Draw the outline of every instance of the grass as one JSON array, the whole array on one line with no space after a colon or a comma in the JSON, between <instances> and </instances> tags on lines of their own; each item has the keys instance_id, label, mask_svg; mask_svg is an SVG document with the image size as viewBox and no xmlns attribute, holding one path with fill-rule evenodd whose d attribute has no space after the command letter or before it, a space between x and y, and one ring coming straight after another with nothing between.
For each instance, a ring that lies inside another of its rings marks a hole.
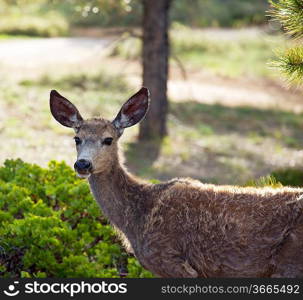
<instances>
[{"instance_id":1,"label":"grass","mask_svg":"<svg viewBox=\"0 0 303 300\"><path fill-rule=\"evenodd\" d=\"M267 176L263 176L255 180L251 180L247 182L244 186L262 187L271 186L269 187L278 188L283 187L283 185L278 181L277 180L273 175L269 175Z\"/></svg>"},{"instance_id":2,"label":"grass","mask_svg":"<svg viewBox=\"0 0 303 300\"><path fill-rule=\"evenodd\" d=\"M0 41L3 40L14 39L27 38L31 38L27 35L19 35L3 34L1 32L0 37Z\"/></svg>"},{"instance_id":3,"label":"grass","mask_svg":"<svg viewBox=\"0 0 303 300\"><path fill-rule=\"evenodd\" d=\"M13 110L17 107L17 114L32 115L37 118L40 118L40 122L46 119L50 119L49 109L48 105L49 93L51 89L56 89L80 107L85 114L109 116L113 109L118 109L120 104L125 100L125 96L130 90L125 81L121 76L116 76L107 74L102 71L102 73L95 72L91 74L76 74L67 75L58 78L45 75L36 80L21 80L17 85L4 83L1 90L1 100L8 110ZM53 122L46 122L45 123L50 124ZM51 128L54 126L47 126Z\"/></svg>"},{"instance_id":4,"label":"grass","mask_svg":"<svg viewBox=\"0 0 303 300\"><path fill-rule=\"evenodd\" d=\"M138 132L138 126L127 129L121 139L128 168L136 174L145 178L163 180L179 176L196 178L206 182L230 184L243 184L251 179L268 174L277 168L298 167L302 166L303 129L303 115L285 111L258 109L250 107L231 107L198 103L194 101L175 102L171 101L168 123L169 136L161 142L136 144L136 136ZM0 92L1 117L0 130L0 137L3 142L0 160L19 157L26 161L46 165L50 159L66 160L71 166L75 159L75 153L72 130L59 125L51 116L48 105L49 91L55 88L77 106L84 118L101 115L112 120L122 104L135 91L129 87L123 77L103 70L100 72L65 75L61 77L43 76L36 80L23 80L17 83L2 82Z\"/></svg>"},{"instance_id":5,"label":"grass","mask_svg":"<svg viewBox=\"0 0 303 300\"><path fill-rule=\"evenodd\" d=\"M258 109L250 107L228 107L216 104L210 105L194 102L187 101L182 103L171 103L171 113L182 123L193 127L196 131L205 136L216 134L227 134L235 132L244 136L252 140L259 141L265 138L270 138L280 142L285 146L299 148L303 148L303 133L301 129L303 126L303 115L290 112L275 110Z\"/></svg>"},{"instance_id":6,"label":"grass","mask_svg":"<svg viewBox=\"0 0 303 300\"><path fill-rule=\"evenodd\" d=\"M51 117L49 109L49 93L51 89L56 89L66 97L76 104L84 117L101 116L112 119L122 103L127 100L125 95L132 92L127 92L127 87L124 82L119 76L112 78L110 83L102 80L102 74L97 79L97 74L89 74L91 75L68 76L60 79L47 76L41 78L36 81L9 82L5 81L1 82L0 101L1 109L0 134L1 138L7 141L1 148L0 160L3 161L8 157L21 158L27 161L37 162L41 165L46 165L49 160L54 159L60 160L64 159L72 165L72 162L75 158L73 135L73 131L61 126ZM84 86L78 86L79 79L84 77L88 79L83 82ZM91 87L95 85L96 88ZM98 84L98 91L96 90Z\"/></svg>"},{"instance_id":7,"label":"grass","mask_svg":"<svg viewBox=\"0 0 303 300\"><path fill-rule=\"evenodd\" d=\"M262 110L249 107L239 107L233 108L220 105L209 105L187 101L182 103L171 102L171 108L169 118L169 136L163 142L159 150L151 144L145 145L131 144L126 153L128 164L140 176L157 178L162 180L178 176L188 176L198 178L204 182L238 184L243 184L251 179L271 173L276 168L287 168L293 165L302 166L302 156L300 151L303 145L303 116L288 112L273 110Z\"/></svg>"},{"instance_id":8,"label":"grass","mask_svg":"<svg viewBox=\"0 0 303 300\"><path fill-rule=\"evenodd\" d=\"M282 36L275 36L260 32L257 34L247 32L247 35L244 33L233 36L233 32L222 32L221 36L214 38L211 33L206 35L200 30L194 30L183 27L176 32L172 32L172 41L173 53L178 56L183 60L199 68L201 67L209 69L219 74L234 77L251 75L264 76L268 76L272 73L266 66L268 62L274 58L274 54L273 49L285 43Z\"/></svg>"},{"instance_id":9,"label":"grass","mask_svg":"<svg viewBox=\"0 0 303 300\"><path fill-rule=\"evenodd\" d=\"M125 93L129 91L129 88L125 80L122 76L105 73L101 72L88 73L90 74L82 73L64 75L60 77L55 77L45 74L37 80L27 79L19 81L22 86L28 86L47 87L52 86L59 89L78 89L83 91L90 90L97 91L101 90L106 91L118 91L121 93Z\"/></svg>"},{"instance_id":10,"label":"grass","mask_svg":"<svg viewBox=\"0 0 303 300\"><path fill-rule=\"evenodd\" d=\"M287 42L282 35L278 35L268 34L259 30L245 30L236 35L234 30L222 30L217 33L211 30L192 29L187 27L178 25L173 27L170 33L171 43L172 63L176 64L174 57L178 57L186 67L188 69L201 69L208 70L216 74L232 77L250 76L259 77L272 77L273 73L268 64L275 59L275 50L280 49L285 47ZM116 46L111 55L118 55L124 58L131 59L138 59L140 54L140 41L136 38L130 37Z\"/></svg>"}]
</instances>

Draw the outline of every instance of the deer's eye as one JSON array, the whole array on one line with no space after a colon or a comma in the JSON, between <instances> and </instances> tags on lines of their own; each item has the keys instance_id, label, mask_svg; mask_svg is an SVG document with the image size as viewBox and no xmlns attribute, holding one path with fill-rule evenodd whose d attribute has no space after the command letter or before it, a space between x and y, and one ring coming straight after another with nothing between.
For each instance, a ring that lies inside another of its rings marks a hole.
<instances>
[{"instance_id":1,"label":"deer's eye","mask_svg":"<svg viewBox=\"0 0 303 300\"><path fill-rule=\"evenodd\" d=\"M74 138L76 145L82 144L80 143L82 142L81 139L78 137L74 137Z\"/></svg>"},{"instance_id":2,"label":"deer's eye","mask_svg":"<svg viewBox=\"0 0 303 300\"><path fill-rule=\"evenodd\" d=\"M113 140L113 138L109 137L107 138L105 138L102 143L102 144L107 145L111 145Z\"/></svg>"}]
</instances>

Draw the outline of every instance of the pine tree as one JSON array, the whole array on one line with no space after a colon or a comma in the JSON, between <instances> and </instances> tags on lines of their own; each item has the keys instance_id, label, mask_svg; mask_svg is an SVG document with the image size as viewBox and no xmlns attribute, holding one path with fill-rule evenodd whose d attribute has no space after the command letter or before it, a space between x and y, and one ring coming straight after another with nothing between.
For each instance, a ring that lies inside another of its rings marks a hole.
<instances>
[{"instance_id":1,"label":"pine tree","mask_svg":"<svg viewBox=\"0 0 303 300\"><path fill-rule=\"evenodd\" d=\"M280 22L287 35L291 37L295 41L295 45L287 50L283 53L279 54L277 59L274 63L274 66L278 67L286 76L290 82L295 83L299 85L303 85L303 0L269 0L271 7L270 13L274 18Z\"/></svg>"}]
</instances>

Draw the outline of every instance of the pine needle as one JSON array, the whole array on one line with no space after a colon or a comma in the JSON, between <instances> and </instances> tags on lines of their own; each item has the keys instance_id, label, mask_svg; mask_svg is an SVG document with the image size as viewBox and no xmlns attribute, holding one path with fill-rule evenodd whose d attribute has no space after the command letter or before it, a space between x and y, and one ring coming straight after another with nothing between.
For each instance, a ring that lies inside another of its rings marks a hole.
<instances>
[{"instance_id":1,"label":"pine needle","mask_svg":"<svg viewBox=\"0 0 303 300\"><path fill-rule=\"evenodd\" d=\"M278 55L277 60L271 64L272 66L277 68L286 76L289 83L295 84L299 86L303 84L303 46L300 46L299 43L302 43L303 33L303 0L269 0L271 7L270 13L273 18L279 21L282 25L287 34L297 41L298 45L286 50L284 53Z\"/></svg>"},{"instance_id":2,"label":"pine needle","mask_svg":"<svg viewBox=\"0 0 303 300\"><path fill-rule=\"evenodd\" d=\"M271 8L270 13L272 17L280 22L285 30L287 34L296 39L303 38L303 0L270 0Z\"/></svg>"},{"instance_id":3,"label":"pine needle","mask_svg":"<svg viewBox=\"0 0 303 300\"><path fill-rule=\"evenodd\" d=\"M272 63L272 66L278 68L286 77L289 82L290 83L294 83L299 85L302 84L303 72L303 46L298 46L288 49L283 53L279 55L276 61Z\"/></svg>"}]
</instances>

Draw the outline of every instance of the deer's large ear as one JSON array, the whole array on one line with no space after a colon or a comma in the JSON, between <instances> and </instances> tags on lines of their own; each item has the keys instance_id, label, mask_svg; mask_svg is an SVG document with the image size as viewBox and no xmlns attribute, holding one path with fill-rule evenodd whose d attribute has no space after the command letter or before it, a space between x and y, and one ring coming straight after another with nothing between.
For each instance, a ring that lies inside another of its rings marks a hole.
<instances>
[{"instance_id":1,"label":"deer's large ear","mask_svg":"<svg viewBox=\"0 0 303 300\"><path fill-rule=\"evenodd\" d=\"M120 136L123 132L124 128L132 126L136 124L142 120L146 114L149 106L149 90L143 86L139 91L135 94L123 105L115 119L112 122L112 123L118 131Z\"/></svg>"},{"instance_id":2,"label":"deer's large ear","mask_svg":"<svg viewBox=\"0 0 303 300\"><path fill-rule=\"evenodd\" d=\"M80 114L76 107L68 100L62 96L56 91L52 90L50 94L50 109L53 116L58 122L64 126L69 127L75 128L79 126L83 120L83 119Z\"/></svg>"}]
</instances>

